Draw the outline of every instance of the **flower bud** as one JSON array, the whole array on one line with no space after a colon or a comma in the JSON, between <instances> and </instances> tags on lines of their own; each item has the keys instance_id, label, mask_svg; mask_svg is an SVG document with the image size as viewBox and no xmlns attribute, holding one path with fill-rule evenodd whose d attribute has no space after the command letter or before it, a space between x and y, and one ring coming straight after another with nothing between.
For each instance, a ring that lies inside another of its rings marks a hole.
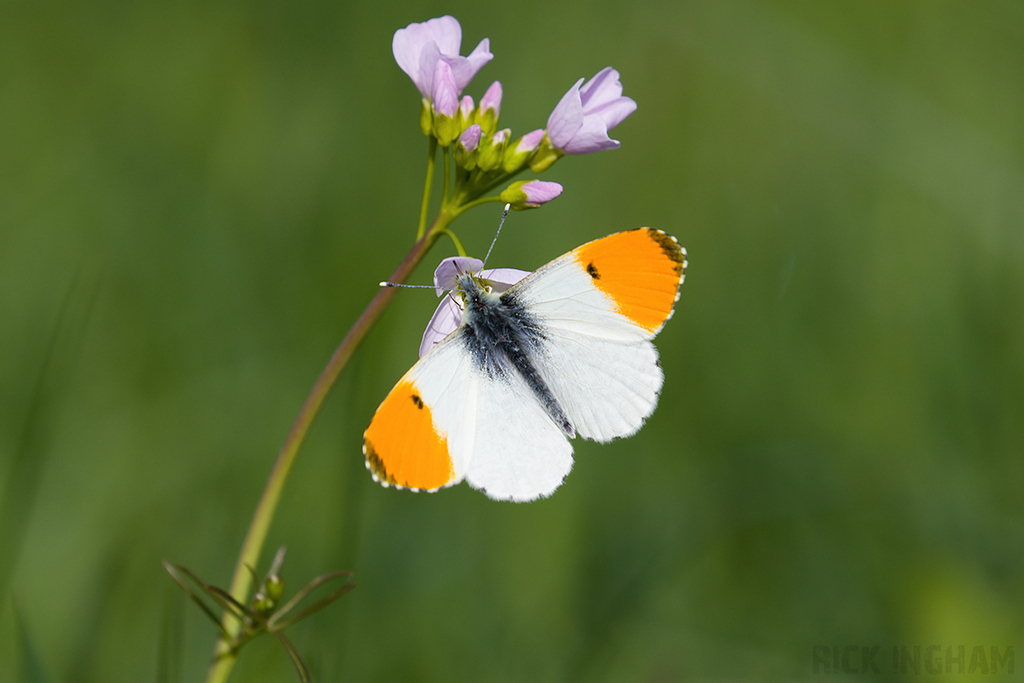
<instances>
[{"instance_id":1,"label":"flower bud","mask_svg":"<svg viewBox=\"0 0 1024 683\"><path fill-rule=\"evenodd\" d=\"M543 140L533 156L529 162L531 170L536 173L540 173L546 170L558 160L563 154L563 152L551 146L549 138L546 134Z\"/></svg>"},{"instance_id":2,"label":"flower bud","mask_svg":"<svg viewBox=\"0 0 1024 683\"><path fill-rule=\"evenodd\" d=\"M458 141L453 150L453 156L456 163L467 170L471 170L476 167L477 161L475 152L480 144L482 134L480 125L474 124L466 129L459 137Z\"/></svg>"},{"instance_id":3,"label":"flower bud","mask_svg":"<svg viewBox=\"0 0 1024 683\"><path fill-rule=\"evenodd\" d=\"M479 122L484 130L485 134L493 134L496 128L500 112L500 106L503 93L501 83L495 80L487 90L481 99L479 106Z\"/></svg>"},{"instance_id":4,"label":"flower bud","mask_svg":"<svg viewBox=\"0 0 1024 683\"><path fill-rule=\"evenodd\" d=\"M510 204L513 209L520 210L531 208L536 208L560 195L563 190L561 185L554 182L533 180L529 181L517 181L504 190L500 195L500 201Z\"/></svg>"},{"instance_id":5,"label":"flower bud","mask_svg":"<svg viewBox=\"0 0 1024 683\"><path fill-rule=\"evenodd\" d=\"M264 591L267 597L275 603L277 603L283 597L284 589L284 583L278 574L269 575L264 582Z\"/></svg>"},{"instance_id":6,"label":"flower bud","mask_svg":"<svg viewBox=\"0 0 1024 683\"><path fill-rule=\"evenodd\" d=\"M433 133L441 146L449 146L460 132L457 126L457 116L459 109L458 92L450 66L445 61L438 61L435 69L434 86L432 97L433 125Z\"/></svg>"},{"instance_id":7,"label":"flower bud","mask_svg":"<svg viewBox=\"0 0 1024 683\"><path fill-rule=\"evenodd\" d=\"M465 94L460 101L457 118L457 126L460 131L464 131L468 127L474 122L475 107L474 102L471 96Z\"/></svg>"},{"instance_id":8,"label":"flower bud","mask_svg":"<svg viewBox=\"0 0 1024 683\"><path fill-rule=\"evenodd\" d=\"M276 602L267 596L261 591L257 591L252 598L252 606L254 611L260 614L267 614L272 611L276 603Z\"/></svg>"},{"instance_id":9,"label":"flower bud","mask_svg":"<svg viewBox=\"0 0 1024 683\"><path fill-rule=\"evenodd\" d=\"M503 129L482 140L478 154L477 165L482 171L492 171L498 169L502 166L502 161L506 143L511 133L510 129Z\"/></svg>"},{"instance_id":10,"label":"flower bud","mask_svg":"<svg viewBox=\"0 0 1024 683\"><path fill-rule=\"evenodd\" d=\"M525 135L506 147L503 159L503 170L507 173L516 173L531 156L537 148L544 136L544 132L541 128Z\"/></svg>"}]
</instances>

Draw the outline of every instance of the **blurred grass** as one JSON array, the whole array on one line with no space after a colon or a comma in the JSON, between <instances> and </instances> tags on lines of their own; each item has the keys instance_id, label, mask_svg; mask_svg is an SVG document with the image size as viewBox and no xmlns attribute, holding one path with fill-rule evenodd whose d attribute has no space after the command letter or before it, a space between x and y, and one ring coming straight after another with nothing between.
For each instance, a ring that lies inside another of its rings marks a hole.
<instances>
[{"instance_id":1,"label":"blurred grass","mask_svg":"<svg viewBox=\"0 0 1024 683\"><path fill-rule=\"evenodd\" d=\"M32 681L197 680L205 669L215 630L188 604L179 624L159 559L181 562L210 582L225 584L272 459L306 393L343 333L413 240L426 144L417 127L417 93L390 57L394 29L449 12L462 21L465 53L486 36L496 56L467 91L478 98L493 78L504 84L502 120L517 135L538 127L573 80L613 64L640 109L614 132L621 150L559 163L544 176L567 187L564 196L543 210L511 216L494 263L530 269L589 239L640 224L667 229L689 249L690 266L676 315L658 340L667 379L658 411L636 437L606 445L578 443L576 469L552 499L526 505L498 505L463 485L428 497L397 493L373 485L362 464L359 438L376 405L413 359L433 297L400 296L342 377L299 458L266 547L290 546L284 577L292 589L331 569L353 569L359 588L289 634L318 680L648 680L808 678L815 644L1021 646L1024 411L1024 13L1018 3L887 2L510 3L416 2L388 6L316 3L2 4L0 16L0 489L19 497L19 443L73 272L98 273L99 288L75 346L62 346L35 451L38 485L24 520L4 514L23 542L0 604L0 671ZM269 639L246 648L233 680L295 680L290 662ZM453 226L471 252L485 250L498 214L478 209Z\"/></svg>"}]
</instances>

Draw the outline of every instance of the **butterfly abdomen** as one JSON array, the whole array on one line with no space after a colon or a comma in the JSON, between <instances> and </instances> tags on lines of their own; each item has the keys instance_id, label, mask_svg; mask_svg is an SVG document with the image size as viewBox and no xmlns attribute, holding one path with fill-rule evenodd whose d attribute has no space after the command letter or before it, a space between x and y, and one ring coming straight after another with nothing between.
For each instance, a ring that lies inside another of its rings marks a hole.
<instances>
[{"instance_id":1,"label":"butterfly abdomen","mask_svg":"<svg viewBox=\"0 0 1024 683\"><path fill-rule=\"evenodd\" d=\"M459 283L464 298L466 317L460 333L462 342L478 367L491 378L507 381L510 373L515 373L524 381L552 419L564 433L573 437L575 429L535 366L534 360L544 353L544 335L540 325L511 291L499 296L483 290L471 276L465 274Z\"/></svg>"}]
</instances>

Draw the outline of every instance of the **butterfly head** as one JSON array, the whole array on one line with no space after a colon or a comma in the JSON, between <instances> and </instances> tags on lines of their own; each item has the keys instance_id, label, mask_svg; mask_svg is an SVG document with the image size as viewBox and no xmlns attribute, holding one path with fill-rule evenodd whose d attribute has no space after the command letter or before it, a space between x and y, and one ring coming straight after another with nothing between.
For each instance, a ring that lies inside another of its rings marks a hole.
<instances>
[{"instance_id":1,"label":"butterfly head","mask_svg":"<svg viewBox=\"0 0 1024 683\"><path fill-rule=\"evenodd\" d=\"M449 257L441 261L434 274L434 285L437 296L441 298L447 291L459 291L466 281L472 281L475 275L479 275L484 263L478 259L467 257Z\"/></svg>"},{"instance_id":2,"label":"butterfly head","mask_svg":"<svg viewBox=\"0 0 1024 683\"><path fill-rule=\"evenodd\" d=\"M444 297L424 331L419 353L421 358L440 341L463 323L467 297L472 294L498 296L528 275L529 271L507 268L481 270L483 264L480 260L466 257L451 257L443 260L434 272L434 283L436 292L439 297ZM450 296L444 296L450 292Z\"/></svg>"}]
</instances>

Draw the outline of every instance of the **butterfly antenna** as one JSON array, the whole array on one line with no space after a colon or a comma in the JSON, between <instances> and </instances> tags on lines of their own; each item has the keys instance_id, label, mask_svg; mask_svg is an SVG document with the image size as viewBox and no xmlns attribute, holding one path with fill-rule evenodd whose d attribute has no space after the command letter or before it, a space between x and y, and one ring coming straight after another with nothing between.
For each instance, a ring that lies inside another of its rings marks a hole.
<instances>
[{"instance_id":1,"label":"butterfly antenna","mask_svg":"<svg viewBox=\"0 0 1024 683\"><path fill-rule=\"evenodd\" d=\"M379 283L379 287L407 288L414 288L433 289L436 288L432 285L414 285L399 283L395 283L387 281L383 281Z\"/></svg>"},{"instance_id":2,"label":"butterfly antenna","mask_svg":"<svg viewBox=\"0 0 1024 683\"><path fill-rule=\"evenodd\" d=\"M507 203L504 208L499 226L490 246L483 262L485 266L497 240L510 209L510 204Z\"/></svg>"}]
</instances>

